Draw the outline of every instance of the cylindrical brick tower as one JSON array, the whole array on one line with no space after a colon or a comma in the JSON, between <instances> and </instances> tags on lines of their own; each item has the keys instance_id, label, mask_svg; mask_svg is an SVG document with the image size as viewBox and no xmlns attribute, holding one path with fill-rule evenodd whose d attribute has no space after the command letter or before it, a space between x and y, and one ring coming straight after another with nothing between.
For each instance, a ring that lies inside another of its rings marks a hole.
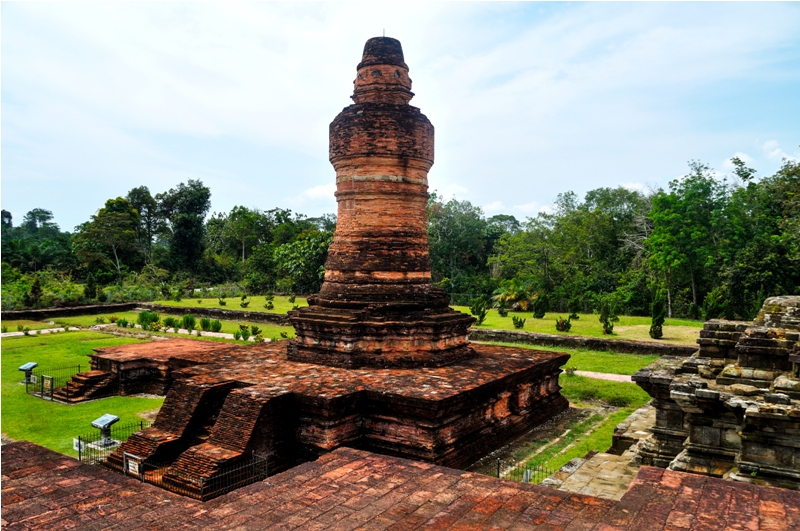
<instances>
[{"instance_id":1,"label":"cylindrical brick tower","mask_svg":"<svg viewBox=\"0 0 800 531\"><path fill-rule=\"evenodd\" d=\"M400 41L378 36L367 41L354 85L353 104L343 110L330 125L330 160L336 172L338 212L337 226L325 266L325 277L320 293L309 298L309 307L290 312L290 320L297 331L289 352L289 359L347 367L386 367L439 366L474 356L467 339L467 330L474 318L448 308L449 297L442 290L432 285L426 226L427 174L433 163L434 127L420 110L408 104L413 95Z\"/></svg>"}]
</instances>

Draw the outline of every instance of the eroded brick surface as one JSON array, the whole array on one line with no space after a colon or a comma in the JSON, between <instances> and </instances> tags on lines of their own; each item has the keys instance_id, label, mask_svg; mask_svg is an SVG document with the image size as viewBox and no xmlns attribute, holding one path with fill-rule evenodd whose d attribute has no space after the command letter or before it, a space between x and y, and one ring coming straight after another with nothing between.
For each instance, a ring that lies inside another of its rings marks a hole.
<instances>
[{"instance_id":1,"label":"eroded brick surface","mask_svg":"<svg viewBox=\"0 0 800 531\"><path fill-rule=\"evenodd\" d=\"M569 406L559 392L558 373L568 358L567 354L483 345L475 345L476 357L449 366L406 369L346 369L292 361L287 358L285 342L244 346L201 349L204 364L173 371L174 381L153 427L136 433L111 456L108 464L121 471L124 451L151 462L176 467L181 472L206 476L250 453L269 454L272 469L284 469L299 462L341 446L352 446L449 465L461 465L494 449L510 438ZM161 361L174 366L189 363L198 357L192 350L199 340L166 347L173 357ZM116 359L127 358L124 347L109 353ZM135 354L142 363L146 358L141 345L135 345ZM165 341L151 344L163 351ZM98 352L96 360L108 355Z\"/></svg>"},{"instance_id":2,"label":"eroded brick surface","mask_svg":"<svg viewBox=\"0 0 800 531\"><path fill-rule=\"evenodd\" d=\"M718 480L711 478L643 466L626 495L618 502L501 480L426 463L343 448L204 504L96 467L89 466L28 442L16 442L2 447L2 527L9 530L96 529L207 529L278 530L301 529L385 529L402 530L425 529L508 529L665 531L670 530L791 530L800 528L800 492Z\"/></svg>"}]
</instances>

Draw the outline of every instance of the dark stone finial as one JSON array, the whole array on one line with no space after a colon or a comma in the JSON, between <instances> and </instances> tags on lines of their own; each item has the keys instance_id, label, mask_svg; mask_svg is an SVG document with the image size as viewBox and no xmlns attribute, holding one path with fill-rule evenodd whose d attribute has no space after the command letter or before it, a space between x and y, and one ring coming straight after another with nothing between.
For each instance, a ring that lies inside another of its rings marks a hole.
<instances>
[{"instance_id":1,"label":"dark stone finial","mask_svg":"<svg viewBox=\"0 0 800 531\"><path fill-rule=\"evenodd\" d=\"M359 69L365 66L384 64L407 67L404 61L404 57L401 44L399 40L388 37L375 37L369 39L366 43L364 49L361 62L358 66Z\"/></svg>"}]
</instances>

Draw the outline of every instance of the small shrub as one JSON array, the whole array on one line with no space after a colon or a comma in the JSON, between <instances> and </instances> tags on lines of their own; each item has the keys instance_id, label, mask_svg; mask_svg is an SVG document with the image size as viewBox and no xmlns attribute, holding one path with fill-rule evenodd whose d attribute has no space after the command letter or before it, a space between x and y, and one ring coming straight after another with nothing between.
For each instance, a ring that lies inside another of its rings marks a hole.
<instances>
[{"instance_id":1,"label":"small shrub","mask_svg":"<svg viewBox=\"0 0 800 531\"><path fill-rule=\"evenodd\" d=\"M580 316L576 313L574 312L569 315L569 319L572 320L579 320L580 318Z\"/></svg>"},{"instance_id":2,"label":"small shrub","mask_svg":"<svg viewBox=\"0 0 800 531\"><path fill-rule=\"evenodd\" d=\"M571 367L566 367L564 368L564 372L569 376L574 376L576 371L578 370L578 367L573 366Z\"/></svg>"},{"instance_id":3,"label":"small shrub","mask_svg":"<svg viewBox=\"0 0 800 531\"><path fill-rule=\"evenodd\" d=\"M200 326L203 331L210 331L211 329L211 321L208 317L204 317L200 319Z\"/></svg>"},{"instance_id":4,"label":"small shrub","mask_svg":"<svg viewBox=\"0 0 800 531\"><path fill-rule=\"evenodd\" d=\"M95 323L98 324L105 324L106 322L106 318L103 316L98 316L97 318L96 316Z\"/></svg>"},{"instance_id":5,"label":"small shrub","mask_svg":"<svg viewBox=\"0 0 800 531\"><path fill-rule=\"evenodd\" d=\"M30 328L28 327L24 327L22 331L25 336L29 336L30 334Z\"/></svg>"},{"instance_id":6,"label":"small shrub","mask_svg":"<svg viewBox=\"0 0 800 531\"><path fill-rule=\"evenodd\" d=\"M296 296L297 295L293 294L288 298L288 301L290 304L294 304L296 300Z\"/></svg>"},{"instance_id":7,"label":"small shrub","mask_svg":"<svg viewBox=\"0 0 800 531\"><path fill-rule=\"evenodd\" d=\"M134 321L130 321L128 324L129 328L134 328L136 327L136 323Z\"/></svg>"},{"instance_id":8,"label":"small shrub","mask_svg":"<svg viewBox=\"0 0 800 531\"><path fill-rule=\"evenodd\" d=\"M139 313L137 320L138 324L141 325L143 330L151 330L151 324L159 321L159 315L154 312L150 312L145 310Z\"/></svg>"},{"instance_id":9,"label":"small shrub","mask_svg":"<svg viewBox=\"0 0 800 531\"><path fill-rule=\"evenodd\" d=\"M233 332L233 336L236 341L240 340L242 336L240 330L236 330Z\"/></svg>"},{"instance_id":10,"label":"small shrub","mask_svg":"<svg viewBox=\"0 0 800 531\"><path fill-rule=\"evenodd\" d=\"M224 298L219 298L218 300L218 304L221 306L225 306L226 304L226 300L225 302Z\"/></svg>"},{"instance_id":11,"label":"small shrub","mask_svg":"<svg viewBox=\"0 0 800 531\"><path fill-rule=\"evenodd\" d=\"M183 316L182 321L182 328L186 329L190 334L195 329L196 325L196 320L193 314L188 314Z\"/></svg>"},{"instance_id":12,"label":"small shrub","mask_svg":"<svg viewBox=\"0 0 800 531\"><path fill-rule=\"evenodd\" d=\"M270 300L269 300L263 305L265 309L270 310L274 309L274 305L272 301Z\"/></svg>"},{"instance_id":13,"label":"small shrub","mask_svg":"<svg viewBox=\"0 0 800 531\"><path fill-rule=\"evenodd\" d=\"M265 342L264 341L265 339L261 333L254 335L254 342L259 343Z\"/></svg>"},{"instance_id":14,"label":"small shrub","mask_svg":"<svg viewBox=\"0 0 800 531\"><path fill-rule=\"evenodd\" d=\"M169 328L173 328L176 333L179 326L178 322L175 318L171 316L168 316L163 319L163 323L165 327Z\"/></svg>"},{"instance_id":15,"label":"small shrub","mask_svg":"<svg viewBox=\"0 0 800 531\"><path fill-rule=\"evenodd\" d=\"M498 314L502 317L507 317L508 315L508 309L505 307L498 307Z\"/></svg>"},{"instance_id":16,"label":"small shrub","mask_svg":"<svg viewBox=\"0 0 800 531\"><path fill-rule=\"evenodd\" d=\"M246 341L248 340L251 334L248 328L243 328L240 332L240 334L243 340Z\"/></svg>"},{"instance_id":17,"label":"small shrub","mask_svg":"<svg viewBox=\"0 0 800 531\"><path fill-rule=\"evenodd\" d=\"M288 338L288 333L286 332L280 332L280 334L281 338L286 339Z\"/></svg>"},{"instance_id":18,"label":"small shrub","mask_svg":"<svg viewBox=\"0 0 800 531\"><path fill-rule=\"evenodd\" d=\"M251 301L246 301L242 300L244 301L240 302L240 306L243 308L247 308L250 302Z\"/></svg>"},{"instance_id":19,"label":"small shrub","mask_svg":"<svg viewBox=\"0 0 800 531\"><path fill-rule=\"evenodd\" d=\"M487 308L487 302L485 298L476 298L470 307L470 311L472 315L476 317L476 325L481 325L485 319L488 313Z\"/></svg>"},{"instance_id":20,"label":"small shrub","mask_svg":"<svg viewBox=\"0 0 800 531\"><path fill-rule=\"evenodd\" d=\"M261 334L261 329L256 325L252 325L251 324L250 329L251 334L255 336Z\"/></svg>"},{"instance_id":21,"label":"small shrub","mask_svg":"<svg viewBox=\"0 0 800 531\"><path fill-rule=\"evenodd\" d=\"M548 309L549 305L549 296L545 293L539 293L533 303L533 318L540 319L544 317Z\"/></svg>"},{"instance_id":22,"label":"small shrub","mask_svg":"<svg viewBox=\"0 0 800 531\"><path fill-rule=\"evenodd\" d=\"M128 326L128 322L127 319L123 318L121 318L116 321L117 326L121 328L125 328Z\"/></svg>"},{"instance_id":23,"label":"small shrub","mask_svg":"<svg viewBox=\"0 0 800 531\"><path fill-rule=\"evenodd\" d=\"M651 311L652 318L651 325L649 332L650 337L654 339L661 339L663 336L663 324L665 320L667 312L666 303L666 299L663 290L658 290L655 295L652 302Z\"/></svg>"},{"instance_id":24,"label":"small shrub","mask_svg":"<svg viewBox=\"0 0 800 531\"><path fill-rule=\"evenodd\" d=\"M217 333L221 331L222 325L220 321L218 320L212 320L210 324L211 331Z\"/></svg>"},{"instance_id":25,"label":"small shrub","mask_svg":"<svg viewBox=\"0 0 800 531\"><path fill-rule=\"evenodd\" d=\"M202 304L203 300L202 302L202 299L197 299L197 303L200 304Z\"/></svg>"},{"instance_id":26,"label":"small shrub","mask_svg":"<svg viewBox=\"0 0 800 531\"><path fill-rule=\"evenodd\" d=\"M2 333L7 333L8 331L8 327L3 325L1 329Z\"/></svg>"},{"instance_id":27,"label":"small shrub","mask_svg":"<svg viewBox=\"0 0 800 531\"><path fill-rule=\"evenodd\" d=\"M270 290L265 296L266 302L264 306L265 309L270 310L274 309L274 293Z\"/></svg>"},{"instance_id":28,"label":"small shrub","mask_svg":"<svg viewBox=\"0 0 800 531\"><path fill-rule=\"evenodd\" d=\"M166 331L166 327L163 325L161 321L157 319L157 320L154 321L150 323L150 330L155 331Z\"/></svg>"},{"instance_id":29,"label":"small shrub","mask_svg":"<svg viewBox=\"0 0 800 531\"><path fill-rule=\"evenodd\" d=\"M524 327L526 320L525 318L521 318L516 316L512 316L512 322L515 329L521 329Z\"/></svg>"},{"instance_id":30,"label":"small shrub","mask_svg":"<svg viewBox=\"0 0 800 531\"><path fill-rule=\"evenodd\" d=\"M181 289L176 289L173 293L172 300L176 302L181 302L182 298L181 291Z\"/></svg>"},{"instance_id":31,"label":"small shrub","mask_svg":"<svg viewBox=\"0 0 800 531\"><path fill-rule=\"evenodd\" d=\"M17 327L17 331L22 331L24 330L24 326L22 324L18 324Z\"/></svg>"},{"instance_id":32,"label":"small shrub","mask_svg":"<svg viewBox=\"0 0 800 531\"><path fill-rule=\"evenodd\" d=\"M556 321L555 325L557 331L565 332L569 332L571 328L571 319L569 318L565 320L559 316Z\"/></svg>"},{"instance_id":33,"label":"small shrub","mask_svg":"<svg viewBox=\"0 0 800 531\"><path fill-rule=\"evenodd\" d=\"M247 298L248 297L246 293L242 293L241 298L242 301L245 301Z\"/></svg>"},{"instance_id":34,"label":"small shrub","mask_svg":"<svg viewBox=\"0 0 800 531\"><path fill-rule=\"evenodd\" d=\"M108 319L110 323L115 323L118 321L119 317L115 315L113 315L108 318Z\"/></svg>"},{"instance_id":35,"label":"small shrub","mask_svg":"<svg viewBox=\"0 0 800 531\"><path fill-rule=\"evenodd\" d=\"M616 315L616 311L611 302L607 300L603 300L600 305L600 310L599 321L601 322L603 329L603 334L613 334L614 323L620 320Z\"/></svg>"}]
</instances>

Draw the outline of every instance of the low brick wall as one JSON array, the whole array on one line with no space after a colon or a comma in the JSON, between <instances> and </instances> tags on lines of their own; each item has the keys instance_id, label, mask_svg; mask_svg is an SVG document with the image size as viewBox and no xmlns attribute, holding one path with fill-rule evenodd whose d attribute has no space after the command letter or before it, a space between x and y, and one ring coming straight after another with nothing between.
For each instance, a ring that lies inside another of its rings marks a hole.
<instances>
[{"instance_id":1,"label":"low brick wall","mask_svg":"<svg viewBox=\"0 0 800 531\"><path fill-rule=\"evenodd\" d=\"M699 349L695 346L685 346L651 342L621 340L576 336L567 336L528 332L488 329L480 329L470 328L468 337L473 341L519 343L571 348L581 348L585 349L647 355L655 355L690 356Z\"/></svg>"},{"instance_id":2,"label":"low brick wall","mask_svg":"<svg viewBox=\"0 0 800 531\"><path fill-rule=\"evenodd\" d=\"M224 320L237 321L244 321L282 325L289 325L288 316L284 314L260 312L256 312L218 308L203 308L187 306L185 307L178 307L147 303L139 303L135 306L157 312L176 315L192 314L196 316L207 317Z\"/></svg>"},{"instance_id":3,"label":"low brick wall","mask_svg":"<svg viewBox=\"0 0 800 531\"><path fill-rule=\"evenodd\" d=\"M132 310L141 305L141 303L134 302L124 303L101 304L69 307L2 311L1 316L3 320L43 320L64 317L128 311Z\"/></svg>"}]
</instances>

